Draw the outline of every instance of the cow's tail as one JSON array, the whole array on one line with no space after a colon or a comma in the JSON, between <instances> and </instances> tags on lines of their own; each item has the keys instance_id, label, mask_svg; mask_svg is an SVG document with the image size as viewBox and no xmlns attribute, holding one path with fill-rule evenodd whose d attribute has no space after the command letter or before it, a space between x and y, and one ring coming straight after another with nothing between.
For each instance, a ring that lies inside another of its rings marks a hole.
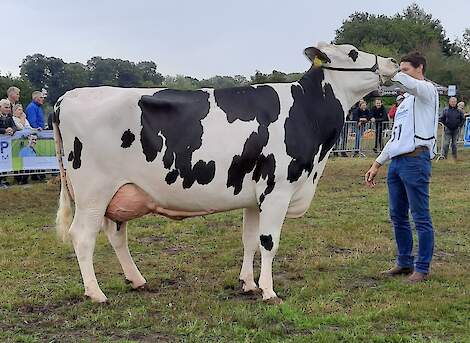
<instances>
[{"instance_id":1,"label":"cow's tail","mask_svg":"<svg viewBox=\"0 0 470 343\"><path fill-rule=\"evenodd\" d=\"M60 193L59 204L56 219L56 228L57 236L64 242L69 241L70 237L68 233L73 219L72 210L72 197L69 191L67 184L66 172L63 163L63 144L59 127L60 99L54 106L53 126L55 141L56 155L58 162L60 173L61 186Z\"/></svg>"}]
</instances>

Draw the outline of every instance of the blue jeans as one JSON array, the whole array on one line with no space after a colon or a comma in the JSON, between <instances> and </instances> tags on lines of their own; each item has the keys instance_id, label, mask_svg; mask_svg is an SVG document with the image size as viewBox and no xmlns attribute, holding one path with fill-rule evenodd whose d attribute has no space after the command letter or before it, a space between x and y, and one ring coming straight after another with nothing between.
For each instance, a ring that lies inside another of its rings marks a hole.
<instances>
[{"instance_id":1,"label":"blue jeans","mask_svg":"<svg viewBox=\"0 0 470 343\"><path fill-rule=\"evenodd\" d=\"M389 167L387 180L389 192L389 196L390 216L393 224L398 253L397 260L397 265L401 267L415 267L416 272L428 273L433 254L434 244L434 235L431 217L429 207L429 185L431 173L431 163L428 151L425 151L414 157L404 156L394 158ZM409 211L410 209L415 225L418 238L418 255L415 261L412 254L413 246L413 238L409 218Z\"/></svg>"},{"instance_id":2,"label":"blue jeans","mask_svg":"<svg viewBox=\"0 0 470 343\"><path fill-rule=\"evenodd\" d=\"M361 138L364 133L364 125L360 125L362 126L356 126L355 131L355 149L356 151L360 151L360 146Z\"/></svg>"}]
</instances>

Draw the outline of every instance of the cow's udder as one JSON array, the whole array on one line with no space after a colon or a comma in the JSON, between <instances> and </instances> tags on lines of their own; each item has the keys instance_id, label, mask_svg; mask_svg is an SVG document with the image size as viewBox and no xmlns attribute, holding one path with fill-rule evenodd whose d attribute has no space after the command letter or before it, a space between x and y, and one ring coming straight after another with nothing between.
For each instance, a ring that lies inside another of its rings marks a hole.
<instances>
[{"instance_id":1,"label":"cow's udder","mask_svg":"<svg viewBox=\"0 0 470 343\"><path fill-rule=\"evenodd\" d=\"M135 184L125 184L118 189L108 205L105 215L108 218L116 222L125 222L133 219L138 218L150 213L159 214L169 218L179 220L190 217L206 215L209 214L214 213L214 211L199 211L195 212L167 209L160 206L150 197L151 196Z\"/></svg>"}]
</instances>

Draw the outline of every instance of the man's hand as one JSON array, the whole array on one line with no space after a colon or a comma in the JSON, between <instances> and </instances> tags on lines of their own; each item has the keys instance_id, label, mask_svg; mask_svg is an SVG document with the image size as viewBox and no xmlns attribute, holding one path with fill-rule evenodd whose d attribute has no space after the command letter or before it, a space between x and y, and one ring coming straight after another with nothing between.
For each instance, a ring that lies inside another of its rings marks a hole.
<instances>
[{"instance_id":1,"label":"man's hand","mask_svg":"<svg viewBox=\"0 0 470 343\"><path fill-rule=\"evenodd\" d=\"M373 188L376 184L375 178L377 174L379 169L381 166L378 162L374 161L373 165L370 168L365 175L365 181L368 187Z\"/></svg>"},{"instance_id":2,"label":"man's hand","mask_svg":"<svg viewBox=\"0 0 470 343\"><path fill-rule=\"evenodd\" d=\"M371 119L372 124L373 122L374 124L376 120L373 116Z\"/></svg>"},{"instance_id":3,"label":"man's hand","mask_svg":"<svg viewBox=\"0 0 470 343\"><path fill-rule=\"evenodd\" d=\"M13 135L14 132L12 128L10 127L9 127L5 129L5 133L8 135Z\"/></svg>"}]
</instances>

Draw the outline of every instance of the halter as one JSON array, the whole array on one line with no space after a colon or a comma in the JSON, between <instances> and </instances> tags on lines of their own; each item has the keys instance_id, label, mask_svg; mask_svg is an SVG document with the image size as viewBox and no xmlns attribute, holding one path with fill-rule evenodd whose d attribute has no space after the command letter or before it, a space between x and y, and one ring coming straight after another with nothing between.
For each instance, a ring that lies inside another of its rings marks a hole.
<instances>
[{"instance_id":1,"label":"halter","mask_svg":"<svg viewBox=\"0 0 470 343\"><path fill-rule=\"evenodd\" d=\"M353 71L368 72L372 72L376 73L379 77L380 83L384 84L385 80L384 82L383 76L379 71L378 60L378 56L374 54L375 58L375 63L372 67L368 68L352 68L332 67L320 65L321 68L336 71Z\"/></svg>"}]
</instances>

